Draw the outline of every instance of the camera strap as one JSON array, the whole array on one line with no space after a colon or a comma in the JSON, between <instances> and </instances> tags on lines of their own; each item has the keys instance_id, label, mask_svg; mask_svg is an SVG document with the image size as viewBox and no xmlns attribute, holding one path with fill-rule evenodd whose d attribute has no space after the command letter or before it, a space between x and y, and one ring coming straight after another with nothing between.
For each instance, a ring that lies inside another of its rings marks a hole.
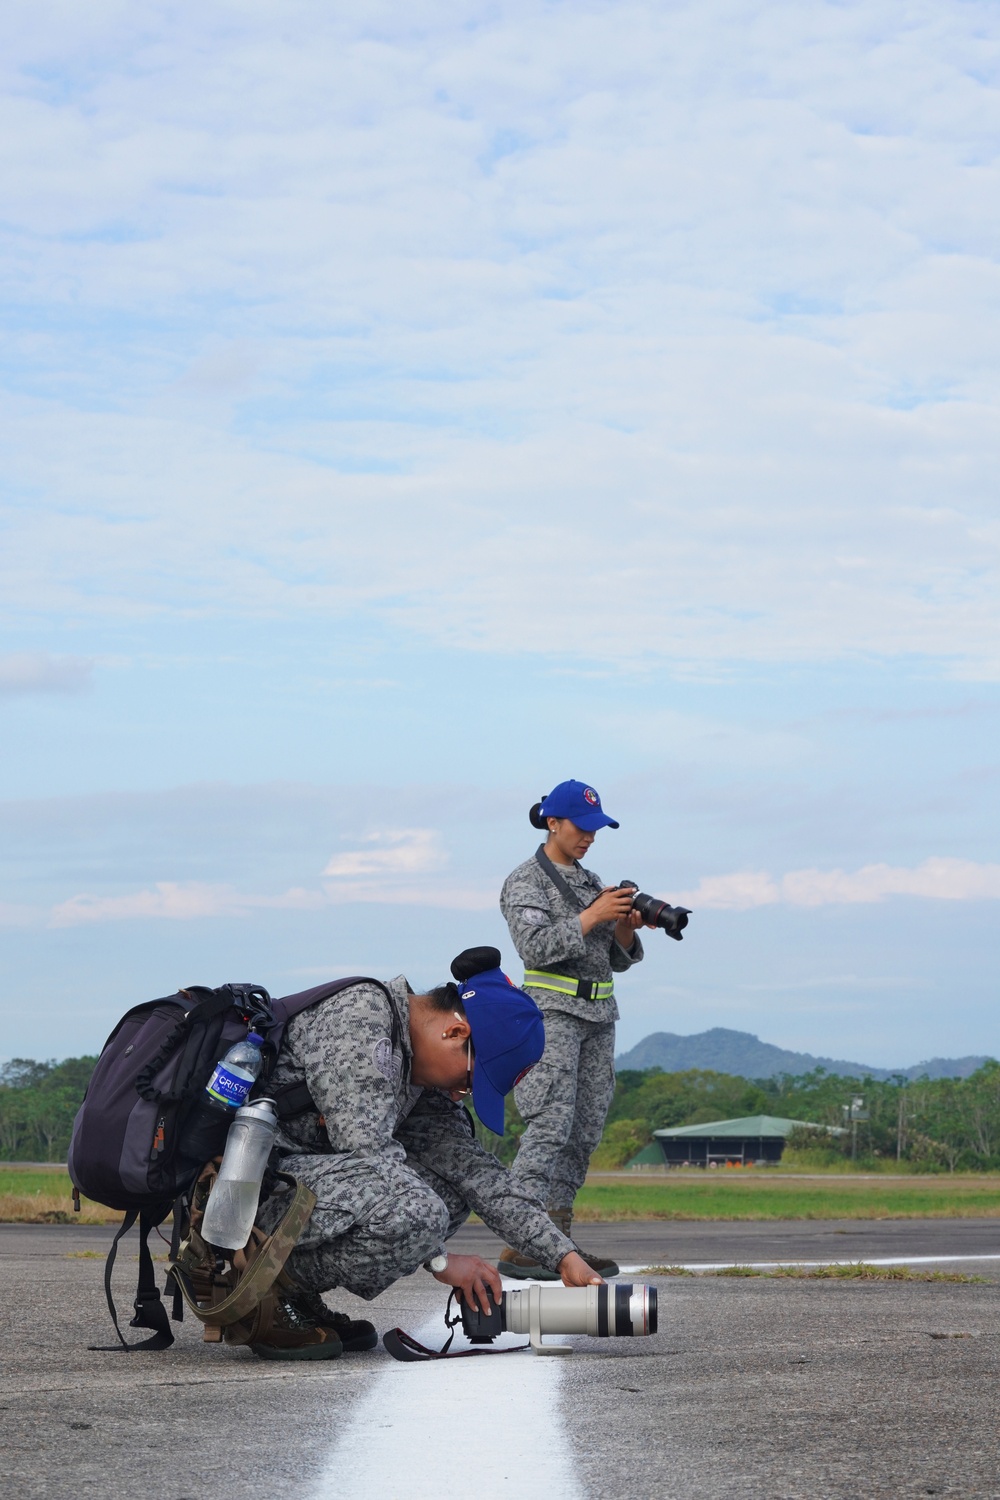
<instances>
[{"instance_id":1,"label":"camera strap","mask_svg":"<svg viewBox=\"0 0 1000 1500\"><path fill-rule=\"evenodd\" d=\"M442 1348L437 1351L428 1348L398 1327L384 1333L382 1341L387 1353L400 1362L426 1362L430 1360L461 1358L486 1354L501 1354L521 1352L531 1347L529 1343L497 1350L479 1347L449 1352L456 1329L462 1320L454 1290L451 1291L444 1315L445 1325L450 1331ZM453 1302L456 1309L452 1315Z\"/></svg>"},{"instance_id":2,"label":"camera strap","mask_svg":"<svg viewBox=\"0 0 1000 1500\"><path fill-rule=\"evenodd\" d=\"M599 892L595 892L589 901L581 903L580 896L561 875L554 864L545 852L544 845L540 845L534 857L539 866L544 874L569 904L579 912L586 909L596 899Z\"/></svg>"},{"instance_id":3,"label":"camera strap","mask_svg":"<svg viewBox=\"0 0 1000 1500\"><path fill-rule=\"evenodd\" d=\"M400 1362L427 1362L432 1360L453 1359L486 1355L499 1355L524 1351L531 1347L529 1343L500 1349L479 1347L450 1352L446 1352L451 1340L450 1336L442 1350L436 1351L429 1349L399 1327L384 1333L382 1342L387 1353Z\"/></svg>"}]
</instances>

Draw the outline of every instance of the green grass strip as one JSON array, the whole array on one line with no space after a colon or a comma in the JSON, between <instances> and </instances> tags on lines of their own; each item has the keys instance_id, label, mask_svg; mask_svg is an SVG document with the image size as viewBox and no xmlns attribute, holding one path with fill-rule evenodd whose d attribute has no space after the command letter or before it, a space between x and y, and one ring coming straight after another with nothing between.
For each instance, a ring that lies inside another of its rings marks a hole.
<instances>
[{"instance_id":1,"label":"green grass strip","mask_svg":"<svg viewBox=\"0 0 1000 1500\"><path fill-rule=\"evenodd\" d=\"M971 1276L964 1273L914 1269L906 1266L875 1266L862 1262L813 1267L788 1265L765 1269L738 1264L697 1273L682 1266L658 1266L644 1267L637 1275L660 1277L696 1276L710 1278L745 1278L856 1281L905 1282L943 1282L956 1284L987 1283L989 1279L981 1276Z\"/></svg>"},{"instance_id":2,"label":"green grass strip","mask_svg":"<svg viewBox=\"0 0 1000 1500\"><path fill-rule=\"evenodd\" d=\"M911 1179L894 1182L890 1179L828 1179L820 1181L743 1179L738 1181L691 1180L650 1182L589 1181L580 1192L575 1207L578 1221L674 1220L679 1221L759 1221L776 1220L1000 1217L1000 1184L997 1179L933 1177L916 1183Z\"/></svg>"}]
</instances>

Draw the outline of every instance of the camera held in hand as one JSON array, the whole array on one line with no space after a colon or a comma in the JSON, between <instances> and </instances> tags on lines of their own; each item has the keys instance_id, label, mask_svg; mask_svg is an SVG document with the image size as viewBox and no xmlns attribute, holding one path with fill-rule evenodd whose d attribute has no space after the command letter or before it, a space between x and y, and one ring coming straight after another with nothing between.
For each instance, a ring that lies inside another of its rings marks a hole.
<instances>
[{"instance_id":1,"label":"camera held in hand","mask_svg":"<svg viewBox=\"0 0 1000 1500\"><path fill-rule=\"evenodd\" d=\"M692 910L679 906L672 906L666 902L639 891L635 882L624 880L616 888L635 892L632 903L632 909L640 914L644 922L652 926L660 928L670 937L680 942Z\"/></svg>"}]
</instances>

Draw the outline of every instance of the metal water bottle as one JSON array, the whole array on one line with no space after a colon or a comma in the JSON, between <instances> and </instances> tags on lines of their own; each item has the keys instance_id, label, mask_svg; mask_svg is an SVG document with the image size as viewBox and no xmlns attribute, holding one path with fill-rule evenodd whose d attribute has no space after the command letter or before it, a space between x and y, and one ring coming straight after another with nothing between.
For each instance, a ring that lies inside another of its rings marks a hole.
<instances>
[{"instance_id":1,"label":"metal water bottle","mask_svg":"<svg viewBox=\"0 0 1000 1500\"><path fill-rule=\"evenodd\" d=\"M253 1226L258 1206L262 1179L277 1129L278 1120L274 1100L261 1098L238 1109L229 1130L220 1171L210 1193L201 1228L201 1236L210 1244L221 1248L240 1249L246 1244Z\"/></svg>"}]
</instances>

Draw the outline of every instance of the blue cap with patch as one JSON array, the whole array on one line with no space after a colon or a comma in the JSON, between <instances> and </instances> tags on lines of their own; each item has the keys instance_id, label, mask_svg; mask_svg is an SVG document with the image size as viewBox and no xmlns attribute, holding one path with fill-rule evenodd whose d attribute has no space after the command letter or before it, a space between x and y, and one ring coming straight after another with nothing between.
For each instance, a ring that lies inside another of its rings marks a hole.
<instances>
[{"instance_id":1,"label":"blue cap with patch","mask_svg":"<svg viewBox=\"0 0 1000 1500\"><path fill-rule=\"evenodd\" d=\"M543 1015L529 995L515 986L499 967L500 953L495 949L473 949L459 956L451 967L458 983L458 992L471 1029L475 1057L472 1092L473 1103L480 1120L497 1135L504 1134L504 1098L541 1057L545 1041ZM493 965L468 972L476 959Z\"/></svg>"},{"instance_id":2,"label":"blue cap with patch","mask_svg":"<svg viewBox=\"0 0 1000 1500\"><path fill-rule=\"evenodd\" d=\"M543 817L567 818L583 831L594 832L604 827L618 828L620 825L603 811L599 795L592 787L580 781L568 780L556 786L542 801L539 807L539 815Z\"/></svg>"}]
</instances>

